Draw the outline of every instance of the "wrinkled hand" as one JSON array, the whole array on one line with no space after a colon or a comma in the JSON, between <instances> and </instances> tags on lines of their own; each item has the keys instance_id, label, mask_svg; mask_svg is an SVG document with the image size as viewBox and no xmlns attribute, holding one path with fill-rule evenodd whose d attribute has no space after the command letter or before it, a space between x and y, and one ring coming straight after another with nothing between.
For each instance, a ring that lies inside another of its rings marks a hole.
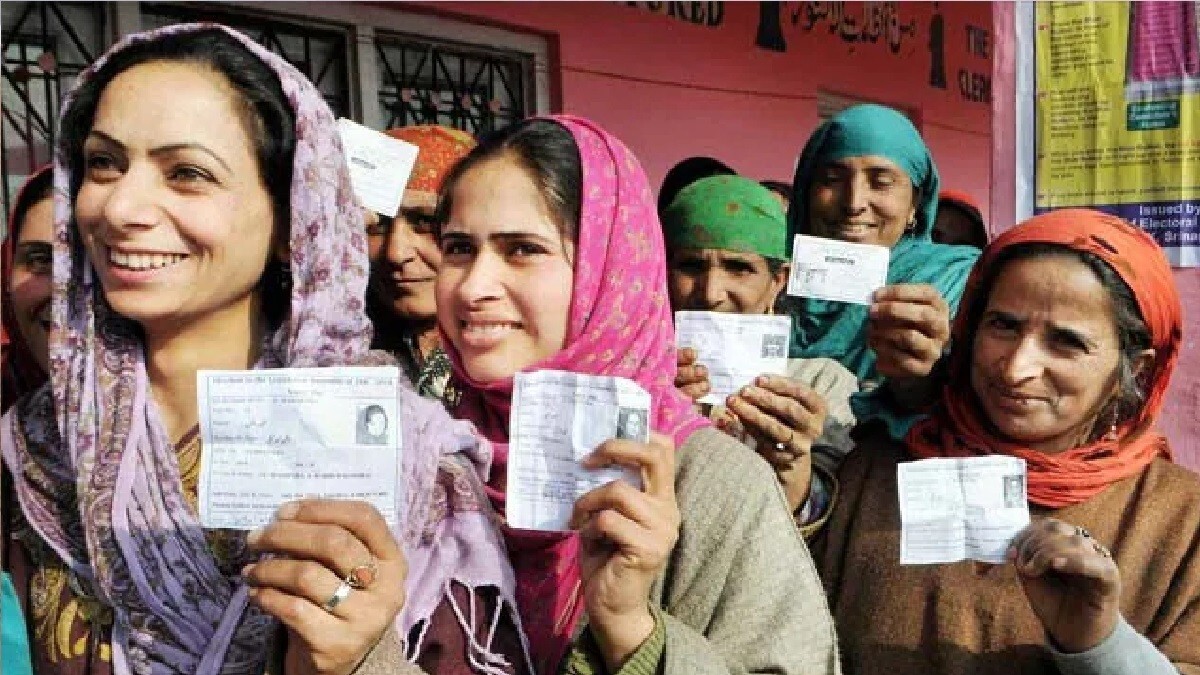
<instances>
[{"instance_id":1,"label":"wrinkled hand","mask_svg":"<svg viewBox=\"0 0 1200 675\"><path fill-rule=\"evenodd\" d=\"M739 426L756 441L755 448L775 470L793 512L805 503L809 493L812 471L811 446L822 433L828 406L821 396L801 382L785 376L764 375L757 378L753 385L745 387L727 399L727 408L737 418Z\"/></svg>"},{"instance_id":2,"label":"wrinkled hand","mask_svg":"<svg viewBox=\"0 0 1200 675\"><path fill-rule=\"evenodd\" d=\"M584 600L590 627L610 672L616 672L653 631L654 621L649 609L650 586L665 566L678 538L681 518L675 496L675 450L669 438L654 433L649 444L626 440L608 440L584 460L584 466L591 469L619 466L639 471L644 489L640 490L623 480L613 481L582 496L575 504L569 525L581 535L581 570Z\"/></svg>"},{"instance_id":3,"label":"wrinkled hand","mask_svg":"<svg viewBox=\"0 0 1200 675\"><path fill-rule=\"evenodd\" d=\"M1097 646L1113 632L1119 619L1121 584L1119 570L1108 551L1090 536L1079 532L1076 527L1052 518L1046 518L1034 522L1013 540L1007 555L1015 566L1031 607L1058 648L1069 653L1079 653Z\"/></svg>"},{"instance_id":4,"label":"wrinkled hand","mask_svg":"<svg viewBox=\"0 0 1200 675\"><path fill-rule=\"evenodd\" d=\"M890 378L923 378L931 373L950 338L950 313L948 305L934 286L922 284L897 284L884 287L875 292L869 311L867 330L867 344L876 354L876 368L880 375Z\"/></svg>"},{"instance_id":5,"label":"wrinkled hand","mask_svg":"<svg viewBox=\"0 0 1200 675\"><path fill-rule=\"evenodd\" d=\"M677 353L677 374L675 380L675 386L693 401L697 401L710 393L711 389L707 369L696 362L698 357L696 350L690 347L681 349Z\"/></svg>"},{"instance_id":6,"label":"wrinkled hand","mask_svg":"<svg viewBox=\"0 0 1200 675\"><path fill-rule=\"evenodd\" d=\"M249 535L250 550L276 555L245 567L242 574L250 586L250 601L285 624L289 636L284 668L287 675L347 675L357 667L392 623L405 601L406 562L400 548L381 514L366 502L315 499L289 503L280 508L273 523ZM356 589L330 612L323 607L351 571L374 560L375 576L363 589Z\"/></svg>"}]
</instances>

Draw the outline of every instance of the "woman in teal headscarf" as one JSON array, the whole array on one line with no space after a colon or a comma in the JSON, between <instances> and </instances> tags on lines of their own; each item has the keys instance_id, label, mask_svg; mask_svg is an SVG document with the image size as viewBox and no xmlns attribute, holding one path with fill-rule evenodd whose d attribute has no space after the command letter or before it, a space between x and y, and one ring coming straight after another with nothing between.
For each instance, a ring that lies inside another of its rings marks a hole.
<instances>
[{"instance_id":1,"label":"woman in teal headscarf","mask_svg":"<svg viewBox=\"0 0 1200 675\"><path fill-rule=\"evenodd\" d=\"M959 303L969 271L980 253L974 248L933 244L931 234L936 215L940 181L932 156L912 123L898 111L879 105L859 105L844 110L821 125L809 139L798 161L794 184L794 197L788 213L788 237L801 234L886 246L891 249L886 287L877 292L871 306L795 298L788 305L794 318L791 357L827 357L835 359L857 375L864 391L852 397L852 407L860 423L874 419L884 420L893 436L899 439L918 417L907 403L934 398L929 388L930 376L949 339L949 322Z\"/></svg>"}]
</instances>

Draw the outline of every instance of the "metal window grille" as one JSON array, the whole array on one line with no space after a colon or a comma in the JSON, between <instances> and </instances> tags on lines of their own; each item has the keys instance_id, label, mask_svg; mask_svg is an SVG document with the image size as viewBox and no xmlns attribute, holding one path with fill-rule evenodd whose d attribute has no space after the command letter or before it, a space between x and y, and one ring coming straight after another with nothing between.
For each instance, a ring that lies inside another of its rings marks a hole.
<instances>
[{"instance_id":1,"label":"metal window grille","mask_svg":"<svg viewBox=\"0 0 1200 675\"><path fill-rule=\"evenodd\" d=\"M533 98L533 57L529 54L433 40L415 36L395 34L378 34L375 46L380 77L379 102L387 128L419 124L442 124L480 135L508 125L525 117L535 106Z\"/></svg>"},{"instance_id":2,"label":"metal window grille","mask_svg":"<svg viewBox=\"0 0 1200 675\"><path fill-rule=\"evenodd\" d=\"M72 2L4 2L1 11L3 32L2 49L4 56L3 73L0 95L3 109L1 166L3 177L4 214L8 213L12 198L27 175L52 158L61 98L73 85L76 78L108 45L104 3Z\"/></svg>"},{"instance_id":3,"label":"metal window grille","mask_svg":"<svg viewBox=\"0 0 1200 675\"><path fill-rule=\"evenodd\" d=\"M143 22L147 29L183 22L206 21L221 23L244 33L273 52L283 57L309 78L316 86L337 117L351 117L349 43L346 31L332 26L321 26L282 20L243 8L232 11L201 5L175 5L144 3L142 7Z\"/></svg>"}]
</instances>

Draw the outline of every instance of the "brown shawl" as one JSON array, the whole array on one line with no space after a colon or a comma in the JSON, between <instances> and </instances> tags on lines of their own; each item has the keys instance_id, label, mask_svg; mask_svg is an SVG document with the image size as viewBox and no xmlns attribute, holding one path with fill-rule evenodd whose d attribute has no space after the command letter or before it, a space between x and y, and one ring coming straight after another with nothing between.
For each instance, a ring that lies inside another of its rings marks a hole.
<instances>
[{"instance_id":1,"label":"brown shawl","mask_svg":"<svg viewBox=\"0 0 1200 675\"><path fill-rule=\"evenodd\" d=\"M823 532L811 543L837 625L846 673L860 674L958 673L975 675L1057 673L1050 659L1043 630L1027 601L1011 565L993 566L969 562L945 565L899 566L900 523L896 481L897 462L907 459L903 446L875 434L863 439L839 472L841 495ZM1157 646L1185 675L1200 674L1200 479L1192 472L1159 458L1138 474L1118 482L1083 503L1059 509L1033 508L1033 518L1049 516L1086 528L1112 551L1122 576L1122 614L1131 626Z\"/></svg>"}]
</instances>

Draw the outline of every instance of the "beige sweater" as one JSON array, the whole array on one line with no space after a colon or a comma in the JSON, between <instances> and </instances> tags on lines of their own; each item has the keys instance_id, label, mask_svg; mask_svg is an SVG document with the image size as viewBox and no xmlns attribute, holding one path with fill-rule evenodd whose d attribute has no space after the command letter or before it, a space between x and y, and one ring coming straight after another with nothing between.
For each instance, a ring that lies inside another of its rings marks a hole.
<instances>
[{"instance_id":1,"label":"beige sweater","mask_svg":"<svg viewBox=\"0 0 1200 675\"><path fill-rule=\"evenodd\" d=\"M693 434L678 451L676 491L682 518L679 540L661 576L652 587L650 600L665 612L666 641L661 672L665 675L692 675L758 673L810 675L840 673L834 627L813 561L792 519L782 493L769 466L745 446L716 430L706 429ZM423 671L403 661L395 634L390 631L358 670L355 675L415 675Z\"/></svg>"}]
</instances>

